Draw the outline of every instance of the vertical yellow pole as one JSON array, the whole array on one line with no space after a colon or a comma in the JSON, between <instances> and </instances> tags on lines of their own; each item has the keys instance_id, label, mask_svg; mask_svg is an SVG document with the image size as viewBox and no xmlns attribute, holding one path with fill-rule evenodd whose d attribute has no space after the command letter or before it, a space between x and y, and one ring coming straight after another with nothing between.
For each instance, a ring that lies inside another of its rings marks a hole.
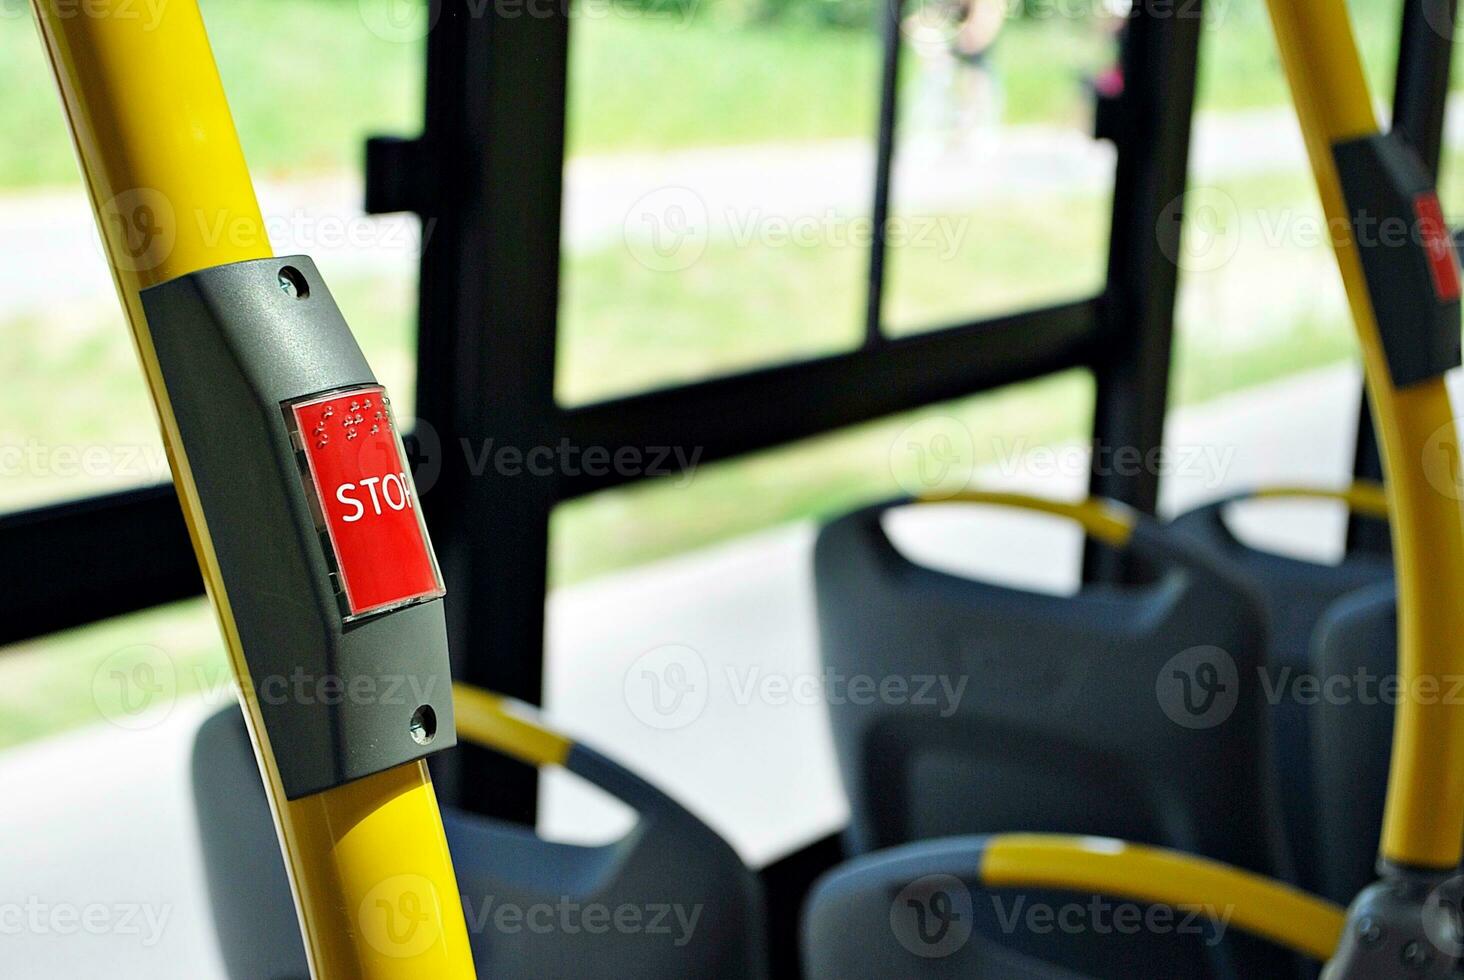
<instances>
[{"instance_id":1,"label":"vertical yellow pole","mask_svg":"<svg viewBox=\"0 0 1464 980\"><path fill-rule=\"evenodd\" d=\"M319 980L455 980L474 976L465 922L433 788L424 763L411 764L294 802L286 801L255 700L234 619L139 298L140 289L219 264L271 256L270 245L195 0L172 0L144 16L137 4L120 0L33 0L40 31L50 58L118 290L157 411L184 513L237 679L289 869L312 973Z\"/></svg>"},{"instance_id":2,"label":"vertical yellow pole","mask_svg":"<svg viewBox=\"0 0 1464 980\"><path fill-rule=\"evenodd\" d=\"M1385 464L1399 597L1399 700L1381 849L1382 856L1393 863L1419 868L1452 869L1460 862L1464 821L1464 708L1427 693L1450 677L1464 674L1464 516L1458 472L1459 440L1442 377L1397 389L1393 384L1333 156L1335 143L1376 134L1379 129L1344 0L1267 0L1291 86L1358 336Z\"/></svg>"}]
</instances>

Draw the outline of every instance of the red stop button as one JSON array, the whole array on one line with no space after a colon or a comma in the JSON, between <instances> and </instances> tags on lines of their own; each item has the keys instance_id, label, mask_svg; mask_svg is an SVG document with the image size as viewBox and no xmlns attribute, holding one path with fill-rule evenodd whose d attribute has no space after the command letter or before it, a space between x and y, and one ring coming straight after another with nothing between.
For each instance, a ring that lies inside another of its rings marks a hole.
<instances>
[{"instance_id":1,"label":"red stop button","mask_svg":"<svg viewBox=\"0 0 1464 980\"><path fill-rule=\"evenodd\" d=\"M1440 302L1451 302L1460 298L1461 292L1460 275L1451 235L1436 192L1430 191L1419 195L1414 200L1414 207L1423 244L1427 257L1435 293Z\"/></svg>"},{"instance_id":2,"label":"red stop button","mask_svg":"<svg viewBox=\"0 0 1464 980\"><path fill-rule=\"evenodd\" d=\"M324 530L330 544L344 612L349 619L446 594L431 548L413 482L383 387L373 386L327 395L290 405L311 491L318 502Z\"/></svg>"}]
</instances>

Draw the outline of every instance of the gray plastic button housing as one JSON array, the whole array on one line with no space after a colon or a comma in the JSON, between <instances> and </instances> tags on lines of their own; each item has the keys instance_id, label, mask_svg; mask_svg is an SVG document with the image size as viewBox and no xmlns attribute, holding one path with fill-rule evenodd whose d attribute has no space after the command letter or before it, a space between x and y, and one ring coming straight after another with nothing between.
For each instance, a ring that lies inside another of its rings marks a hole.
<instances>
[{"instance_id":1,"label":"gray plastic button housing","mask_svg":"<svg viewBox=\"0 0 1464 980\"><path fill-rule=\"evenodd\" d=\"M377 383L317 269L306 256L237 262L184 276L142 291L143 308L217 559L269 740L288 799L303 797L414 760L456 744L443 600L437 598L345 623L327 555L283 407L306 396ZM436 717L436 732L425 745L412 737L412 716L425 704ZM282 289L281 268L294 268L309 287L303 294Z\"/></svg>"}]
</instances>

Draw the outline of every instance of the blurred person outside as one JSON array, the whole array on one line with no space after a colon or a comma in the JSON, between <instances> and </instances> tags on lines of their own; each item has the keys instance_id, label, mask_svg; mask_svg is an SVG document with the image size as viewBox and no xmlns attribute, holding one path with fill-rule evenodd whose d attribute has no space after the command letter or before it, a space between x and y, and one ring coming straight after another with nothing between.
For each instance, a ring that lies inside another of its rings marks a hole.
<instances>
[{"instance_id":1,"label":"blurred person outside","mask_svg":"<svg viewBox=\"0 0 1464 980\"><path fill-rule=\"evenodd\" d=\"M906 19L902 28L920 57L918 92L913 114L918 129L935 131L945 136L947 148L953 152L984 147L1001 124L1003 112L1002 87L991 55L1007 16L1004 0L931 0Z\"/></svg>"}]
</instances>

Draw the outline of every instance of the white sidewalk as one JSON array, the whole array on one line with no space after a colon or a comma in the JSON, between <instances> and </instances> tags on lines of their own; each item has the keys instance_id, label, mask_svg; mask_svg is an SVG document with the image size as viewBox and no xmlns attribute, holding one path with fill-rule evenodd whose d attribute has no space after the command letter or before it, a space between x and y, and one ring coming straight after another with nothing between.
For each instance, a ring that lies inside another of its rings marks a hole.
<instances>
[{"instance_id":1,"label":"white sidewalk","mask_svg":"<svg viewBox=\"0 0 1464 980\"><path fill-rule=\"evenodd\" d=\"M564 248L573 252L607 247L646 230L638 220L650 193L669 190L681 196L648 203L661 211L670 202L702 209L711 234L726 236L771 219L797 220L866 217L872 204L874 157L869 141L836 140L798 144L773 144L575 158L566 165L563 225ZM900 142L894 173L891 204L897 214L957 212L1000 200L1099 193L1112 181L1112 149L1078 130L1033 125L1000 129L983 150L950 152L941 138L913 137ZM420 237L416 219L402 215L364 217L359 176L353 174L288 182L260 181L257 187L277 254L310 253L329 280L374 275L414 276ZM96 240L91 213L79 187L0 195L0 240L26 243L0 263L0 318L76 302L112 301L112 286ZM1192 144L1191 187L1224 178L1274 171L1304 170L1304 150L1293 112L1285 108L1197 116ZM1451 100L1447 133L1453 145L1464 145L1464 98Z\"/></svg>"}]
</instances>

